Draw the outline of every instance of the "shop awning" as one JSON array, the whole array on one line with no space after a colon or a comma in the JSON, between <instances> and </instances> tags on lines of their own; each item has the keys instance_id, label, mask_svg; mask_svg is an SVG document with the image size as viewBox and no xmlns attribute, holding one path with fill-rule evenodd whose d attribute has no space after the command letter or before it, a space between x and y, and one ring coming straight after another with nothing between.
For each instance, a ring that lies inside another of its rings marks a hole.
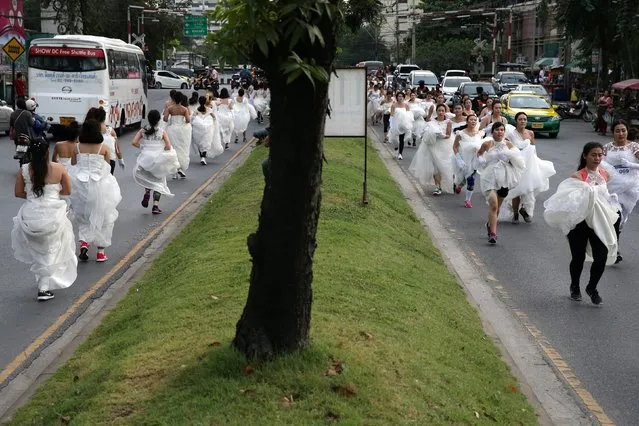
<instances>
[{"instance_id":1,"label":"shop awning","mask_svg":"<svg viewBox=\"0 0 639 426\"><path fill-rule=\"evenodd\" d=\"M635 90L639 90L639 79L631 79L627 80L615 83L612 86L613 89L626 90L624 89Z\"/></svg>"}]
</instances>

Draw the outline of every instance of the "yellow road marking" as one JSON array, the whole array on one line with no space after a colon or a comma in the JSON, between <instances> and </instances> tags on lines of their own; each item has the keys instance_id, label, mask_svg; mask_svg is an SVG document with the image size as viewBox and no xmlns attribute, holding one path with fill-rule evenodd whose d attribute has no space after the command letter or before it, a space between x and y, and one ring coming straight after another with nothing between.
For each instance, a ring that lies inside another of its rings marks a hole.
<instances>
[{"instance_id":1,"label":"yellow road marking","mask_svg":"<svg viewBox=\"0 0 639 426\"><path fill-rule=\"evenodd\" d=\"M123 267L146 245L188 205L228 167L230 163L253 143L247 143L234 154L222 167L222 168L209 178L158 226L147 235L144 239L140 241L109 271L81 296L50 326L39 336L23 351L10 362L0 373L0 384L4 381L44 343L84 302L94 294L111 278Z\"/></svg>"},{"instance_id":2,"label":"yellow road marking","mask_svg":"<svg viewBox=\"0 0 639 426\"><path fill-rule=\"evenodd\" d=\"M562 358L558 351L554 349L548 340L538 328L532 323L524 312L519 311L515 311L515 315L520 319L522 323L542 349L557 370L580 398L586 407L597 419L601 425L610 426L616 425L606 414L603 409L574 373L567 363Z\"/></svg>"}]
</instances>

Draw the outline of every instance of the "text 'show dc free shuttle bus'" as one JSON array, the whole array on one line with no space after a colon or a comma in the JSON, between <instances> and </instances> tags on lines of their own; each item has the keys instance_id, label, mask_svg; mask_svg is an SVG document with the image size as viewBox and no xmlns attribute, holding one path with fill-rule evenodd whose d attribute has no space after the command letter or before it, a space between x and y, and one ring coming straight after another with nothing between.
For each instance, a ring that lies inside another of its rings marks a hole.
<instances>
[{"instance_id":1,"label":"text 'show dc free shuttle bus'","mask_svg":"<svg viewBox=\"0 0 639 426\"><path fill-rule=\"evenodd\" d=\"M38 105L37 112L51 123L53 133L60 127L75 121L82 123L87 112L92 107L103 107L107 113L107 124L119 131L125 126L139 126L147 114L147 97L145 57L140 48L120 40L94 36L78 35L60 35L53 38L32 40L29 50L28 65L28 75L29 97L35 99Z\"/></svg>"}]
</instances>

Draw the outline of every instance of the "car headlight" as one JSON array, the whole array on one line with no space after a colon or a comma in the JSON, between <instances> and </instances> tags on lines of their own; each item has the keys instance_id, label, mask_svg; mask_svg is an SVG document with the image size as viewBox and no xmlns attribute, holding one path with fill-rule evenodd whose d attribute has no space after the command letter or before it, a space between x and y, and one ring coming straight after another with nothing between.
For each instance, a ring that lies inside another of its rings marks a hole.
<instances>
[{"instance_id":1,"label":"car headlight","mask_svg":"<svg viewBox=\"0 0 639 426\"><path fill-rule=\"evenodd\" d=\"M550 119L550 121L560 121L561 117L558 115L554 116L553 115Z\"/></svg>"}]
</instances>

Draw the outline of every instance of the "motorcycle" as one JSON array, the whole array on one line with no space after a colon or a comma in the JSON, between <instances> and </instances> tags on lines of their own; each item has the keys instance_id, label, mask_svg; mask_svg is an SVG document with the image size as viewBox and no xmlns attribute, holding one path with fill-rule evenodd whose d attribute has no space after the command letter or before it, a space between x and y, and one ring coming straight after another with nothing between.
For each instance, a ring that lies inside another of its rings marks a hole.
<instances>
[{"instance_id":1,"label":"motorcycle","mask_svg":"<svg viewBox=\"0 0 639 426\"><path fill-rule=\"evenodd\" d=\"M29 135L20 133L15 141L15 152L13 158L18 160L20 166L29 162L30 162L30 156L28 152L28 148L30 143L30 139Z\"/></svg>"},{"instance_id":2,"label":"motorcycle","mask_svg":"<svg viewBox=\"0 0 639 426\"><path fill-rule=\"evenodd\" d=\"M559 105L556 110L560 116L562 120L567 119L574 118L581 119L585 122L592 122L594 118L593 112L589 111L587 103L585 98L581 98L575 105L575 107L571 107L568 105Z\"/></svg>"}]
</instances>

